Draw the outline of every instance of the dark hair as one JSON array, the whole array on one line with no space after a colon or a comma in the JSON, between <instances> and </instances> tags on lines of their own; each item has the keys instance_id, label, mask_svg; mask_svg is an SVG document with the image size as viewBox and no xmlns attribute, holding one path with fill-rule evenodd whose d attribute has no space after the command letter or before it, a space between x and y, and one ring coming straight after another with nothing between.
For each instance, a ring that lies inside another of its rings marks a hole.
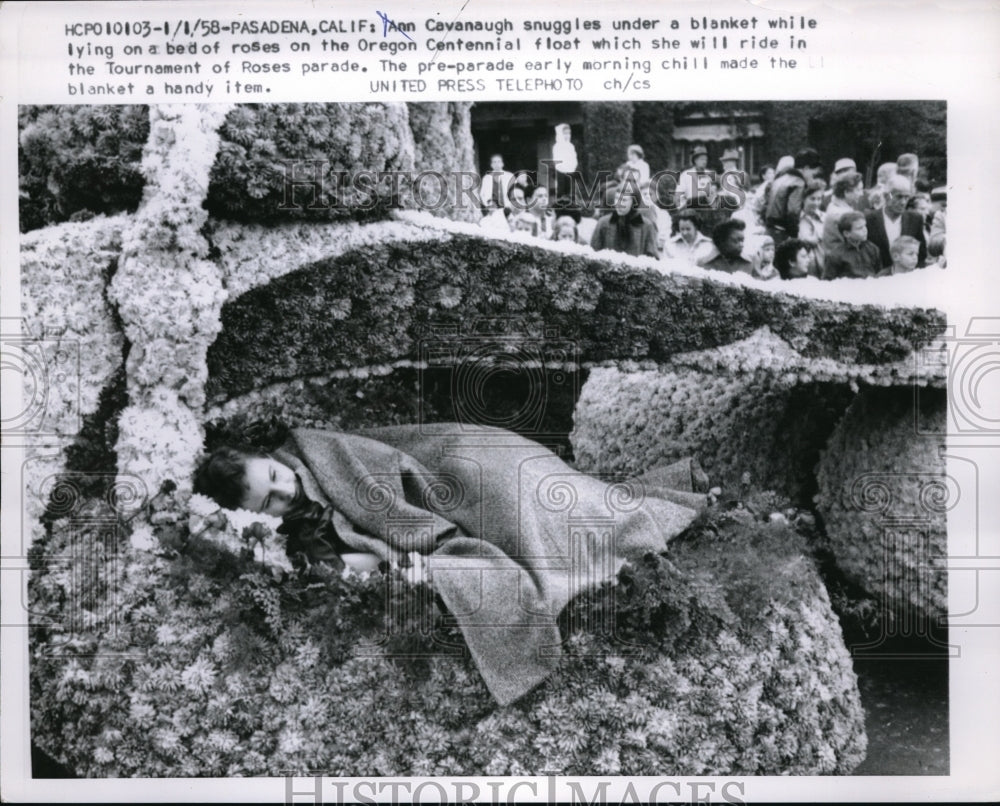
<instances>
[{"instance_id":1,"label":"dark hair","mask_svg":"<svg viewBox=\"0 0 1000 806\"><path fill-rule=\"evenodd\" d=\"M865 216L863 213L856 211L850 211L842 214L837 222L838 230L840 233L844 233L848 231L853 227L855 222L859 220L865 220Z\"/></svg>"},{"instance_id":2,"label":"dark hair","mask_svg":"<svg viewBox=\"0 0 1000 806\"><path fill-rule=\"evenodd\" d=\"M765 164L760 168L759 173L759 177L763 182L764 176L769 169L776 171L775 165L770 164Z\"/></svg>"},{"instance_id":3,"label":"dark hair","mask_svg":"<svg viewBox=\"0 0 1000 806\"><path fill-rule=\"evenodd\" d=\"M850 171L836 178L832 185L832 190L833 196L840 199L844 199L847 193L855 188L862 180L862 175L856 171Z\"/></svg>"},{"instance_id":4,"label":"dark hair","mask_svg":"<svg viewBox=\"0 0 1000 806\"><path fill-rule=\"evenodd\" d=\"M737 230L742 231L746 229L746 225L744 221L730 218L722 222L715 227L712 233L712 240L716 247L721 250L721 245L729 236L732 231Z\"/></svg>"},{"instance_id":5,"label":"dark hair","mask_svg":"<svg viewBox=\"0 0 1000 806\"><path fill-rule=\"evenodd\" d=\"M697 231L701 232L701 218L695 210L688 208L684 208L674 217L672 230L674 235L678 233L681 221L688 221L695 227Z\"/></svg>"},{"instance_id":6,"label":"dark hair","mask_svg":"<svg viewBox=\"0 0 1000 806\"><path fill-rule=\"evenodd\" d=\"M201 460L194 474L194 492L210 497L223 508L236 509L240 507L247 491L246 476L246 460L253 458L265 458L267 454L257 451L240 449L226 446L217 449Z\"/></svg>"},{"instance_id":7,"label":"dark hair","mask_svg":"<svg viewBox=\"0 0 1000 806\"><path fill-rule=\"evenodd\" d=\"M796 238L784 240L776 249L773 264L782 279L789 279L789 273L792 264L800 250L804 248L808 250L811 246L806 242Z\"/></svg>"},{"instance_id":8,"label":"dark hair","mask_svg":"<svg viewBox=\"0 0 1000 806\"><path fill-rule=\"evenodd\" d=\"M821 160L817 150L810 148L805 148L796 153L794 159L794 166L796 169L807 168L817 168L821 167Z\"/></svg>"},{"instance_id":9,"label":"dark hair","mask_svg":"<svg viewBox=\"0 0 1000 806\"><path fill-rule=\"evenodd\" d=\"M820 179L814 179L806 183L804 187L802 196L803 200L817 192L823 192L826 188L826 182Z\"/></svg>"},{"instance_id":10,"label":"dark hair","mask_svg":"<svg viewBox=\"0 0 1000 806\"><path fill-rule=\"evenodd\" d=\"M504 208L506 217L509 219L512 211L516 214L527 211L528 202L528 195L524 187L513 181L508 188L506 196L510 204L510 210L505 204ZM521 190L524 201L514 202L514 195L517 190Z\"/></svg>"},{"instance_id":11,"label":"dark hair","mask_svg":"<svg viewBox=\"0 0 1000 806\"><path fill-rule=\"evenodd\" d=\"M927 243L927 253L929 257L936 258L944 254L946 247L946 233L937 233L931 237Z\"/></svg>"}]
</instances>

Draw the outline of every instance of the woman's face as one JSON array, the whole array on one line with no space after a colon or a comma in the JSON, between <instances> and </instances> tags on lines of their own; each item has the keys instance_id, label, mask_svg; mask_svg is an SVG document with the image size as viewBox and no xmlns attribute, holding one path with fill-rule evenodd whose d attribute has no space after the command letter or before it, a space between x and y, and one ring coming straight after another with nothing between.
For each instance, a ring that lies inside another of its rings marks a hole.
<instances>
[{"instance_id":1,"label":"woman's face","mask_svg":"<svg viewBox=\"0 0 1000 806\"><path fill-rule=\"evenodd\" d=\"M619 216L625 216L632 210L634 199L632 195L627 193L619 196L615 202L614 209Z\"/></svg>"},{"instance_id":2,"label":"woman's face","mask_svg":"<svg viewBox=\"0 0 1000 806\"><path fill-rule=\"evenodd\" d=\"M296 493L296 477L291 468L268 457L253 457L245 460L245 470L244 481L246 489L241 506L251 511L281 517L289 510Z\"/></svg>"},{"instance_id":3,"label":"woman's face","mask_svg":"<svg viewBox=\"0 0 1000 806\"><path fill-rule=\"evenodd\" d=\"M773 263L775 252L775 247L772 242L761 247L760 252L761 259L764 264L769 264Z\"/></svg>"},{"instance_id":4,"label":"woman's face","mask_svg":"<svg viewBox=\"0 0 1000 806\"><path fill-rule=\"evenodd\" d=\"M794 260L790 266L790 276L795 277L805 277L809 275L810 257L810 250L805 247L798 249Z\"/></svg>"},{"instance_id":5,"label":"woman's face","mask_svg":"<svg viewBox=\"0 0 1000 806\"><path fill-rule=\"evenodd\" d=\"M822 199L822 191L817 191L805 197L803 204L803 209L808 214L815 214L819 209Z\"/></svg>"},{"instance_id":6,"label":"woman's face","mask_svg":"<svg viewBox=\"0 0 1000 806\"><path fill-rule=\"evenodd\" d=\"M682 219L679 223L678 228L679 232L684 240L688 243L693 243L696 237L697 230L695 226L690 220Z\"/></svg>"}]
</instances>

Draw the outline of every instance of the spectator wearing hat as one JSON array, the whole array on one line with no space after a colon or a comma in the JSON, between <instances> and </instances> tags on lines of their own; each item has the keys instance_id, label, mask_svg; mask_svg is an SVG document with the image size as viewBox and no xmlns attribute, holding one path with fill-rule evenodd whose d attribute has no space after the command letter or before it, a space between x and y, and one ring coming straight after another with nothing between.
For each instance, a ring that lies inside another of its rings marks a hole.
<instances>
[{"instance_id":1,"label":"spectator wearing hat","mask_svg":"<svg viewBox=\"0 0 1000 806\"><path fill-rule=\"evenodd\" d=\"M637 184L648 183L650 179L650 166L644 159L644 151L640 145L634 144L627 147L627 160L616 169L616 178L619 183L624 183L626 175L630 173L635 176Z\"/></svg>"},{"instance_id":2,"label":"spectator wearing hat","mask_svg":"<svg viewBox=\"0 0 1000 806\"><path fill-rule=\"evenodd\" d=\"M692 167L682 172L680 188L685 194L688 200L688 204L692 206L699 206L699 202L703 202L708 191L707 186L713 183L714 178L708 168L708 151L704 145L698 145L693 148L691 155Z\"/></svg>"},{"instance_id":3,"label":"spectator wearing hat","mask_svg":"<svg viewBox=\"0 0 1000 806\"><path fill-rule=\"evenodd\" d=\"M746 226L744 222L738 219L730 219L719 224L712 233L712 240L719 254L713 258L700 264L704 268L722 271L729 273L742 272L752 275L753 269L753 264L742 256Z\"/></svg>"},{"instance_id":4,"label":"spectator wearing hat","mask_svg":"<svg viewBox=\"0 0 1000 806\"><path fill-rule=\"evenodd\" d=\"M919 161L917 155L912 153L903 153L896 159L897 173L905 176L909 178L913 188L916 189L919 170Z\"/></svg>"},{"instance_id":5,"label":"spectator wearing hat","mask_svg":"<svg viewBox=\"0 0 1000 806\"><path fill-rule=\"evenodd\" d=\"M805 185L816 177L822 167L818 152L810 147L797 152L794 161L794 168L774 180L769 201L765 213L765 224L768 234L774 239L776 246L786 239L797 235Z\"/></svg>"},{"instance_id":6,"label":"spectator wearing hat","mask_svg":"<svg viewBox=\"0 0 1000 806\"><path fill-rule=\"evenodd\" d=\"M916 238L919 244L919 256L918 267L926 264L926 242L923 229L923 222L919 213L906 210L906 206L912 196L912 183L908 177L899 173L890 179L887 186L887 192L884 209L869 211L865 216L869 240L879 249L882 268L889 269L892 264L890 245L903 234Z\"/></svg>"},{"instance_id":7,"label":"spectator wearing hat","mask_svg":"<svg viewBox=\"0 0 1000 806\"><path fill-rule=\"evenodd\" d=\"M829 186L823 197L820 211L825 212L832 200L832 189L838 178L848 173L853 173L857 172L856 163L852 158L839 158L835 163L834 168L830 176Z\"/></svg>"},{"instance_id":8,"label":"spectator wearing hat","mask_svg":"<svg viewBox=\"0 0 1000 806\"><path fill-rule=\"evenodd\" d=\"M720 158L721 167L723 171L734 171L738 170L738 165L740 157L740 153L738 150L731 148L726 148Z\"/></svg>"},{"instance_id":9,"label":"spectator wearing hat","mask_svg":"<svg viewBox=\"0 0 1000 806\"><path fill-rule=\"evenodd\" d=\"M734 210L742 208L749 193L749 181L747 172L739 170L740 151L730 148L725 150L720 159L722 167L721 190L720 195L722 204Z\"/></svg>"}]
</instances>

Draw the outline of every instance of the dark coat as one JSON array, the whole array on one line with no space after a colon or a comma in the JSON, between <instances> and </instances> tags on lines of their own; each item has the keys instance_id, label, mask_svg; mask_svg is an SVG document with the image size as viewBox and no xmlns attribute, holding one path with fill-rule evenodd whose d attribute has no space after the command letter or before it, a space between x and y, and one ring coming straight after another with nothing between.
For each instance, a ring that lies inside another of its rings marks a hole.
<instances>
[{"instance_id":1,"label":"dark coat","mask_svg":"<svg viewBox=\"0 0 1000 806\"><path fill-rule=\"evenodd\" d=\"M604 216L598 221L591 239L591 245L594 250L610 249L637 256L647 255L655 258L659 256L657 241L657 227L637 212L629 216L627 226L623 228L624 235L618 226L618 214L612 213Z\"/></svg>"},{"instance_id":2,"label":"dark coat","mask_svg":"<svg viewBox=\"0 0 1000 806\"><path fill-rule=\"evenodd\" d=\"M878 247L880 253L882 268L892 267L892 259L890 251L890 246L883 219L883 212L879 210L866 212L866 221L868 233L867 239ZM919 242L918 267L925 266L927 254L922 215L911 210L902 212L901 235L906 235L916 238Z\"/></svg>"},{"instance_id":3,"label":"dark coat","mask_svg":"<svg viewBox=\"0 0 1000 806\"><path fill-rule=\"evenodd\" d=\"M769 233L774 237L777 231L783 235L780 239L796 237L799 219L802 209L803 193L806 181L799 169L792 169L774 178L772 183L764 216L764 221Z\"/></svg>"},{"instance_id":4,"label":"dark coat","mask_svg":"<svg viewBox=\"0 0 1000 806\"><path fill-rule=\"evenodd\" d=\"M275 458L296 470L307 497L331 508L337 535L354 551L372 552L391 562L412 551L428 556L432 586L461 630L472 657L493 697L503 706L516 700L544 679L557 666L561 653L557 617L574 594L612 578L623 561L666 549L666 541L690 525L704 499L692 491L691 461L654 472L626 486L611 485L573 470L547 448L505 430L449 424L376 428L357 435L297 428Z\"/></svg>"}]
</instances>

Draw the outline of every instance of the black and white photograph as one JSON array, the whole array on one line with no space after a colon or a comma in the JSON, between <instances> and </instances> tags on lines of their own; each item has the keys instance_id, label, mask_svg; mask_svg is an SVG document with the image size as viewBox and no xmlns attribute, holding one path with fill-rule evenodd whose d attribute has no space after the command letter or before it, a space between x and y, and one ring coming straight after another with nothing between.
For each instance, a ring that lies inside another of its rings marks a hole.
<instances>
[{"instance_id":1,"label":"black and white photograph","mask_svg":"<svg viewBox=\"0 0 1000 806\"><path fill-rule=\"evenodd\" d=\"M966 107L945 96L748 93L607 98L416 100L234 102L233 96L172 102L86 98L84 77L71 102L16 105L16 233L5 231L4 286L3 381L21 387L3 410L5 536L5 639L23 642L23 733L29 783L72 788L110 779L274 779L269 796L291 802L490 801L489 781L520 781L532 797L599 802L754 801L756 779L877 779L869 801L956 775L966 716L956 716L956 672L995 589L988 487L996 390L996 317L956 321L946 300L975 281L961 227L948 244L949 198L964 192L949 145ZM423 42L433 23L410 26L379 10L377 40ZM641 76L645 51L625 61Z\"/></svg>"},{"instance_id":2,"label":"black and white photograph","mask_svg":"<svg viewBox=\"0 0 1000 806\"><path fill-rule=\"evenodd\" d=\"M895 274L946 273L946 104L937 102L329 104L23 107L20 134L23 311L41 331L57 316L78 341L77 434L27 467L38 520L31 546L32 729L39 763L72 776L271 776L302 767L342 775L747 774L947 773L948 754L946 580L932 566L946 548L947 479L937 454L946 395L931 362L912 362L944 335L945 318L933 309L824 300L821 285L896 284ZM919 377L924 432L912 433L913 384ZM759 283L720 282L739 271ZM904 531L890 520L921 520Z\"/></svg>"}]
</instances>

